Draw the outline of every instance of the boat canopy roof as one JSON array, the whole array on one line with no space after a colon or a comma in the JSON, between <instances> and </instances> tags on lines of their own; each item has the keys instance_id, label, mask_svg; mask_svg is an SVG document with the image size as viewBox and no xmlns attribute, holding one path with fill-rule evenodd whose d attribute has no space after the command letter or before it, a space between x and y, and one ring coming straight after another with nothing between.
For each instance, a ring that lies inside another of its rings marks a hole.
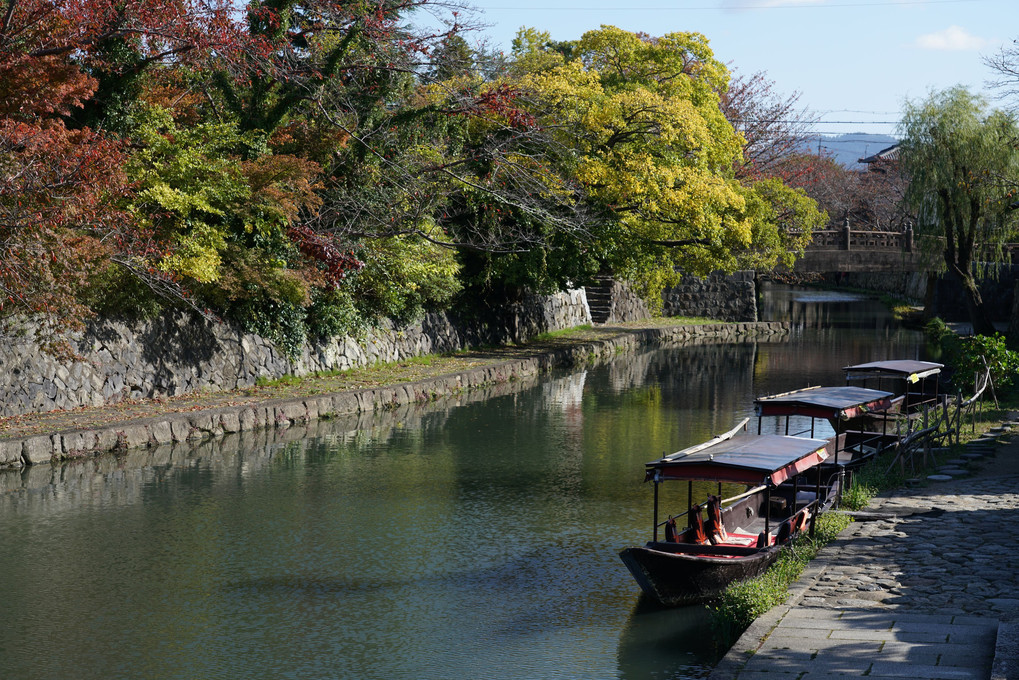
<instances>
[{"instance_id":1,"label":"boat canopy roof","mask_svg":"<svg viewBox=\"0 0 1019 680\"><path fill-rule=\"evenodd\" d=\"M797 474L817 465L828 458L825 440L772 434L759 435L739 434L728 438L724 435L704 443L682 450L646 464L646 480L689 480L731 482L757 486L766 484L777 485Z\"/></svg>"},{"instance_id":2,"label":"boat canopy roof","mask_svg":"<svg viewBox=\"0 0 1019 680\"><path fill-rule=\"evenodd\" d=\"M873 411L887 411L890 407L893 394L885 391L853 386L842 386L838 387L813 387L755 399L755 411L758 416L798 415L833 420L846 420Z\"/></svg>"},{"instance_id":3,"label":"boat canopy roof","mask_svg":"<svg viewBox=\"0 0 1019 680\"><path fill-rule=\"evenodd\" d=\"M887 360L871 362L842 368L846 375L847 379L858 379L874 377L879 378L897 378L904 379L911 384L930 376L939 374L945 365L939 363L915 360Z\"/></svg>"}]
</instances>

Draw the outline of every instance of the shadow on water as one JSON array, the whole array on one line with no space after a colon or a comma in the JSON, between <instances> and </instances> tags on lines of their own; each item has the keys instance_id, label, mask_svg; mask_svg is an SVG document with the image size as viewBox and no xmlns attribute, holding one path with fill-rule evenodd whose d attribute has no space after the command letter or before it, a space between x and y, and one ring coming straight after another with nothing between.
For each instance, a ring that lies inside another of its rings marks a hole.
<instances>
[{"instance_id":1,"label":"shadow on water","mask_svg":"<svg viewBox=\"0 0 1019 680\"><path fill-rule=\"evenodd\" d=\"M619 677L625 680L685 680L707 677L720 655L713 638L709 610L704 606L665 608L642 596L635 606L621 634L618 651Z\"/></svg>"}]
</instances>

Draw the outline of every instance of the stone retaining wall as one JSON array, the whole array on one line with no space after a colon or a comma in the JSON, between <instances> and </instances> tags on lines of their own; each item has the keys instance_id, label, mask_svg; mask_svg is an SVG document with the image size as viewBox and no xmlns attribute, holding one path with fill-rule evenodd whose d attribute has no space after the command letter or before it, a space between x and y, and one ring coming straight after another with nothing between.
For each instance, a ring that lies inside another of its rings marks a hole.
<instances>
[{"instance_id":1,"label":"stone retaining wall","mask_svg":"<svg viewBox=\"0 0 1019 680\"><path fill-rule=\"evenodd\" d=\"M509 361L460 373L402 385L358 390L286 401L268 401L257 404L182 413L169 413L153 418L113 424L92 429L0 441L0 467L17 467L96 455L112 451L190 441L265 428L285 428L326 416L393 409L404 404L429 401L480 387L531 377L557 367L571 367L632 351L642 346L708 339L732 341L745 339L749 336L766 336L788 332L788 325L777 322L677 326L626 332L609 339L561 348L533 358Z\"/></svg>"},{"instance_id":2,"label":"stone retaining wall","mask_svg":"<svg viewBox=\"0 0 1019 680\"><path fill-rule=\"evenodd\" d=\"M305 347L301 356L292 361L267 340L225 324L180 314L132 324L110 321L91 325L75 344L83 360L65 363L41 351L28 328L23 336L0 347L0 417L111 404L128 399L150 399L204 391L225 391L254 385L258 378L274 379L286 375L306 375L316 371L341 370L432 353L456 351L472 346L493 345L524 341L540 333L590 324L590 315L583 289L549 296L534 296L522 303L506 306L501 314L481 319L462 320L448 314L430 314L417 324L398 328L389 323L358 338L342 337L326 343Z\"/></svg>"},{"instance_id":3,"label":"stone retaining wall","mask_svg":"<svg viewBox=\"0 0 1019 680\"><path fill-rule=\"evenodd\" d=\"M716 272L705 278L686 275L680 285L663 291L663 313L667 316L689 316L704 317L728 321L758 321L758 313L756 297L755 272L751 271L741 271L728 275Z\"/></svg>"},{"instance_id":4,"label":"stone retaining wall","mask_svg":"<svg viewBox=\"0 0 1019 680\"><path fill-rule=\"evenodd\" d=\"M652 315L643 299L631 290L628 285L622 282L613 280L610 290L610 305L609 314L605 323L621 323L631 321L638 321L650 318Z\"/></svg>"}]
</instances>

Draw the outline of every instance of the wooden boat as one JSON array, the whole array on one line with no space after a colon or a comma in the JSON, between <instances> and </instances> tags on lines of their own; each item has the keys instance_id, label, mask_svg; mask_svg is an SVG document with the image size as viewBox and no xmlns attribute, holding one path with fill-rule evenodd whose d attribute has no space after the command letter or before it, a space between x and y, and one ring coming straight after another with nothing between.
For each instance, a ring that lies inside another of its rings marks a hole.
<instances>
[{"instance_id":1,"label":"wooden boat","mask_svg":"<svg viewBox=\"0 0 1019 680\"><path fill-rule=\"evenodd\" d=\"M894 395L890 392L854 386L838 386L834 387L811 387L756 399L754 405L758 420L758 434L762 431L762 419L770 416L785 417L784 434L815 436L817 429L817 420L825 420L835 432L829 441L830 466L858 467L884 450L898 445L901 436L896 432L874 432L851 427L867 414L884 414L891 408ZM809 429L790 433L791 419L794 415L809 418Z\"/></svg>"},{"instance_id":2,"label":"wooden boat","mask_svg":"<svg viewBox=\"0 0 1019 680\"><path fill-rule=\"evenodd\" d=\"M902 421L922 419L924 410L938 408L947 396L940 391L939 377L944 365L939 363L915 360L884 360L844 367L847 385L851 384L890 390L894 394L890 408L882 413L869 413L862 416L849 426L859 429L886 432L893 429ZM905 425L907 430L916 429L908 421Z\"/></svg>"},{"instance_id":3,"label":"wooden boat","mask_svg":"<svg viewBox=\"0 0 1019 680\"><path fill-rule=\"evenodd\" d=\"M777 558L781 549L801 530L813 531L815 517L837 497L838 489L823 481L816 467L828 457L826 440L780 435L756 435L743 433L747 421L723 435L646 464L646 480L654 483L654 528L652 540L643 546L626 548L619 555L644 592L659 603L669 606L696 604L717 596L731 583L751 578L764 572ZM693 481L746 484L750 489L727 500L711 495L706 502L690 506L690 510L659 522L659 485L667 481ZM687 527L679 531L676 519L686 516ZM665 526L664 540L659 540L659 529ZM700 516L706 509L707 519Z\"/></svg>"}]
</instances>

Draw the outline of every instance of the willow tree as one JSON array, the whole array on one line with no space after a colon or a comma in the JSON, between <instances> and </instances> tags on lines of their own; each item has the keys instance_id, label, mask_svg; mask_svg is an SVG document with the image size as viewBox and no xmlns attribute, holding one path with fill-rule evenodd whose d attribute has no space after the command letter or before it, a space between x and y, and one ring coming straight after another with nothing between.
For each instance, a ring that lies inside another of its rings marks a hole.
<instances>
[{"instance_id":1,"label":"willow tree","mask_svg":"<svg viewBox=\"0 0 1019 680\"><path fill-rule=\"evenodd\" d=\"M960 87L933 93L925 100L907 104L901 126L900 161L908 179L905 199L916 215L916 231L924 251L941 259L946 270L960 281L975 334L991 335L995 330L980 293L980 280L995 273L1007 254L1003 246L1019 237L1019 211L1014 210L1016 181L1019 177L1019 126L1012 115L996 110L989 110L985 101Z\"/></svg>"}]
</instances>

